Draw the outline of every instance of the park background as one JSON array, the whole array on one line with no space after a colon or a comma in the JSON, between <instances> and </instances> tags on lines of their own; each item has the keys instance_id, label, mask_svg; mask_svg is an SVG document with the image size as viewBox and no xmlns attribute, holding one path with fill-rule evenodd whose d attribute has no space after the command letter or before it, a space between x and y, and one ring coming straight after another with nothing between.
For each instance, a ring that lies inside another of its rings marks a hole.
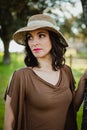
<instances>
[{"instance_id":1,"label":"park background","mask_svg":"<svg viewBox=\"0 0 87 130\"><path fill-rule=\"evenodd\" d=\"M76 82L76 87L78 86L78 82L82 74L87 67L87 35L86 24L87 24L84 16L84 10L81 6L85 4L80 3L83 1L77 0L46 0L48 1L40 0L14 0L10 2L10 0L3 0L5 1L0 1L0 130L3 130L4 117L4 113L5 103L4 96L9 79L11 75L14 71L15 70L21 67L24 67L24 58L25 54L24 47L20 45L17 45L12 39L12 35L15 31L21 27L26 26L28 18L33 14L42 13L50 14L53 18L54 17L57 22L59 29L64 35L68 42L69 46L65 55L66 60L66 64L70 66L74 75ZM77 119L79 130L81 130L82 117L83 113L83 104L82 104L77 114ZM87 5L87 1L85 5L86 7ZM86 0L84 0L85 3Z\"/></svg>"}]
</instances>

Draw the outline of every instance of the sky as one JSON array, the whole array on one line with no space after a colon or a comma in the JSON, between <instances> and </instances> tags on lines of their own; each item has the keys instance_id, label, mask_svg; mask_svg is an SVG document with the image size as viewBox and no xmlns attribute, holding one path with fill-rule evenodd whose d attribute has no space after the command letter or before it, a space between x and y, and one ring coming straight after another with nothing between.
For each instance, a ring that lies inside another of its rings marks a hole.
<instances>
[{"instance_id":1,"label":"sky","mask_svg":"<svg viewBox=\"0 0 87 130\"><path fill-rule=\"evenodd\" d=\"M80 0L76 0L76 2L75 0L76 4L74 8L73 7L71 8L67 2L67 7L70 12L73 13L74 16L78 16L77 15L82 12L82 6ZM20 45L18 45L13 39L10 43L9 50L9 52L22 52L24 50L24 46ZM0 38L0 52L4 51L4 47L2 42ZM65 13L67 14L63 14L67 16L65 17L69 17L69 14ZM57 10L54 11L58 11L56 12L61 14L59 15L62 15L61 12L57 12L59 11Z\"/></svg>"},{"instance_id":2,"label":"sky","mask_svg":"<svg viewBox=\"0 0 87 130\"><path fill-rule=\"evenodd\" d=\"M9 48L9 52L22 52L24 50L24 46L17 44L13 39L10 43ZM3 52L4 51L4 47L2 42L0 38L0 52Z\"/></svg>"}]
</instances>

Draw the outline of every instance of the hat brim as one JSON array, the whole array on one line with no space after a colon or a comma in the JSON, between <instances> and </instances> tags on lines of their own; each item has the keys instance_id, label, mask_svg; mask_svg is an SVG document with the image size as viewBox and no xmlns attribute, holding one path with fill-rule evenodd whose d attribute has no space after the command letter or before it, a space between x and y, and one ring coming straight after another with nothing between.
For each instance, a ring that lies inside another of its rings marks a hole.
<instances>
[{"instance_id":1,"label":"hat brim","mask_svg":"<svg viewBox=\"0 0 87 130\"><path fill-rule=\"evenodd\" d=\"M39 23L35 21L35 23L34 21L31 25L31 23L27 26L20 29L13 34L13 38L18 44L25 45L26 43L25 44L26 36L27 32L39 29L43 28L54 32L57 33L60 40L60 42L63 46L68 47L68 46L67 42L62 34L55 25L51 24L47 23L49 22L44 22L43 24L43 21L39 21Z\"/></svg>"}]
</instances>

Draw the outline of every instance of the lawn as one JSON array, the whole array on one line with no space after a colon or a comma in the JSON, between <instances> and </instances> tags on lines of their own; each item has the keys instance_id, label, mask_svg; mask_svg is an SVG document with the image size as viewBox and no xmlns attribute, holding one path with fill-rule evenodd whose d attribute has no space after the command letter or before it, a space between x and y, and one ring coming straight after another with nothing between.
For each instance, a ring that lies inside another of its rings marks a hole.
<instances>
[{"instance_id":1,"label":"lawn","mask_svg":"<svg viewBox=\"0 0 87 130\"><path fill-rule=\"evenodd\" d=\"M12 59L11 63L7 65L5 63L4 65L1 63L2 59L2 55L4 54L0 53L0 130L3 130L4 112L5 103L4 99L4 95L8 82L9 79L14 70L20 68L20 67L24 67L25 66L23 61L24 59L24 54L15 54L17 53L11 54L11 59ZM72 65L72 69L76 82L76 88L78 83L78 82L81 75L84 71L86 67L86 63L79 63L75 61L75 63L73 60ZM79 130L81 129L81 123L82 113L83 107L82 105L78 113L76 114L78 114L77 118ZM66 63L69 65L69 61L68 59Z\"/></svg>"}]
</instances>

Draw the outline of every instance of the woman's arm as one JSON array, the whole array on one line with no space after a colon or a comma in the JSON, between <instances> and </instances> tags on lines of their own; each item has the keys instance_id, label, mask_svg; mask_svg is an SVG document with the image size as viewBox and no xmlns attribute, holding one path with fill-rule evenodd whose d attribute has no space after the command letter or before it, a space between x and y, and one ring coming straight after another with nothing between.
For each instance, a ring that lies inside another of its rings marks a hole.
<instances>
[{"instance_id":1,"label":"woman's arm","mask_svg":"<svg viewBox=\"0 0 87 130\"><path fill-rule=\"evenodd\" d=\"M12 111L10 103L11 101L11 97L7 95L5 107L5 111L4 124L4 130L13 130L12 125L14 120L14 116Z\"/></svg>"},{"instance_id":2,"label":"woman's arm","mask_svg":"<svg viewBox=\"0 0 87 130\"><path fill-rule=\"evenodd\" d=\"M87 78L87 69L81 77L78 84L78 87L75 93L74 98L74 104L77 111L78 111L79 108L83 101L84 95L85 85Z\"/></svg>"}]
</instances>

